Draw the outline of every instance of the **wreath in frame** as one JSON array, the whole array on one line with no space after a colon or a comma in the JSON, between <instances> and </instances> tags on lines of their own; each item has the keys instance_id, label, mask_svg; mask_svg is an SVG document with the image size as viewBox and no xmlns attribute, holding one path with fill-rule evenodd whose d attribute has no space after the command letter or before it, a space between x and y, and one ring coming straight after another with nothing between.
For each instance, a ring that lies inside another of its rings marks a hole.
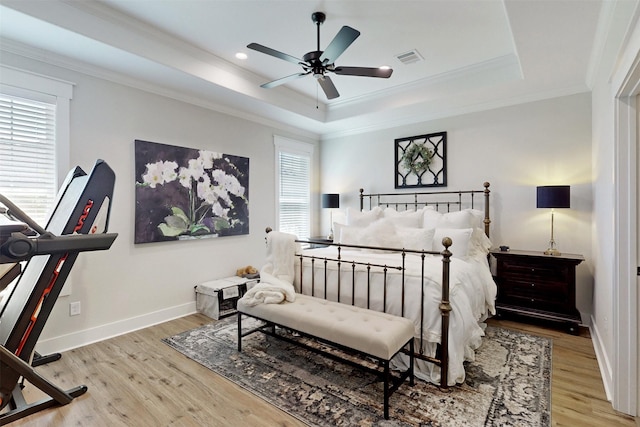
<instances>
[{"instance_id":1,"label":"wreath in frame","mask_svg":"<svg viewBox=\"0 0 640 427\"><path fill-rule=\"evenodd\" d=\"M395 139L395 173L394 184L395 188L431 187L446 187L446 153L447 131Z\"/></svg>"},{"instance_id":2,"label":"wreath in frame","mask_svg":"<svg viewBox=\"0 0 640 427\"><path fill-rule=\"evenodd\" d=\"M428 170L434 155L433 150L428 149L424 144L412 143L409 147L403 154L401 160L403 167L417 175L421 175Z\"/></svg>"}]
</instances>

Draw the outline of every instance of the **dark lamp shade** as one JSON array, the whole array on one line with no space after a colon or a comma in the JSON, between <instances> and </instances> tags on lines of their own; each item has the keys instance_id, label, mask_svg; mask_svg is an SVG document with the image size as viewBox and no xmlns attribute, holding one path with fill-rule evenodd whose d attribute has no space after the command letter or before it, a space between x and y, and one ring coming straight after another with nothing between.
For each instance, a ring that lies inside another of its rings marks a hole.
<instances>
[{"instance_id":1,"label":"dark lamp shade","mask_svg":"<svg viewBox=\"0 0 640 427\"><path fill-rule=\"evenodd\" d=\"M537 208L570 208L570 185L559 185L557 186L537 186Z\"/></svg>"},{"instance_id":2,"label":"dark lamp shade","mask_svg":"<svg viewBox=\"0 0 640 427\"><path fill-rule=\"evenodd\" d=\"M322 194L322 208L338 208L340 207L339 198L339 194L335 193L329 193L325 194Z\"/></svg>"}]
</instances>

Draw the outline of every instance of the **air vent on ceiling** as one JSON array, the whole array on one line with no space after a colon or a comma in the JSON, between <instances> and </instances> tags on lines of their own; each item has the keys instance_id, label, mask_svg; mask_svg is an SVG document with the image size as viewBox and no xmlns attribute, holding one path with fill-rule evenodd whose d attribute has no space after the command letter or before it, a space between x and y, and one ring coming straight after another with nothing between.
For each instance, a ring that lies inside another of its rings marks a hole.
<instances>
[{"instance_id":1,"label":"air vent on ceiling","mask_svg":"<svg viewBox=\"0 0 640 427\"><path fill-rule=\"evenodd\" d=\"M404 65L419 62L424 60L424 59L416 49L414 49L407 52L396 55L396 57L401 63L406 64Z\"/></svg>"}]
</instances>

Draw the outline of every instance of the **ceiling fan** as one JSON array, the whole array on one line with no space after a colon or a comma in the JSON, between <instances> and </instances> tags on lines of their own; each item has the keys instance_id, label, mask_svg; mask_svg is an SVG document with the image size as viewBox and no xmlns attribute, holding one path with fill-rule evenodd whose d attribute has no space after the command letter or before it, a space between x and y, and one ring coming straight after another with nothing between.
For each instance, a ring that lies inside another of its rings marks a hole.
<instances>
[{"instance_id":1,"label":"ceiling fan","mask_svg":"<svg viewBox=\"0 0 640 427\"><path fill-rule=\"evenodd\" d=\"M310 16L317 27L317 50L305 53L303 60L256 43L251 43L246 47L302 66L303 72L290 75L261 85L264 88L272 88L311 74L316 78L328 99L333 99L339 97L339 93L327 73L332 72L339 75L346 75L385 78L389 78L394 70L388 68L350 67L336 66L334 62L355 40L359 36L360 32L348 26L343 26L324 51L320 51L320 25L326 20L326 15L322 12L315 12Z\"/></svg>"}]
</instances>

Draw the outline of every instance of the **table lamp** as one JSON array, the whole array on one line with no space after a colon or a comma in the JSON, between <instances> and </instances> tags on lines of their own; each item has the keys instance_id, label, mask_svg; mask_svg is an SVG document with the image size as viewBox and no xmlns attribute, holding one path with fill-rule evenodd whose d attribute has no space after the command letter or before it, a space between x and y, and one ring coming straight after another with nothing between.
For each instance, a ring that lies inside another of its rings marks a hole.
<instances>
[{"instance_id":1,"label":"table lamp","mask_svg":"<svg viewBox=\"0 0 640 427\"><path fill-rule=\"evenodd\" d=\"M329 240L333 240L333 213L332 209L340 208L339 198L339 194L335 193L326 193L322 195L322 208L326 208L330 209L330 233L327 237Z\"/></svg>"},{"instance_id":2,"label":"table lamp","mask_svg":"<svg viewBox=\"0 0 640 427\"><path fill-rule=\"evenodd\" d=\"M537 208L551 208L551 235L549 247L543 254L556 256L561 254L556 247L556 244L554 238L554 209L559 208L570 208L570 185L557 185L553 186L537 186Z\"/></svg>"}]
</instances>

